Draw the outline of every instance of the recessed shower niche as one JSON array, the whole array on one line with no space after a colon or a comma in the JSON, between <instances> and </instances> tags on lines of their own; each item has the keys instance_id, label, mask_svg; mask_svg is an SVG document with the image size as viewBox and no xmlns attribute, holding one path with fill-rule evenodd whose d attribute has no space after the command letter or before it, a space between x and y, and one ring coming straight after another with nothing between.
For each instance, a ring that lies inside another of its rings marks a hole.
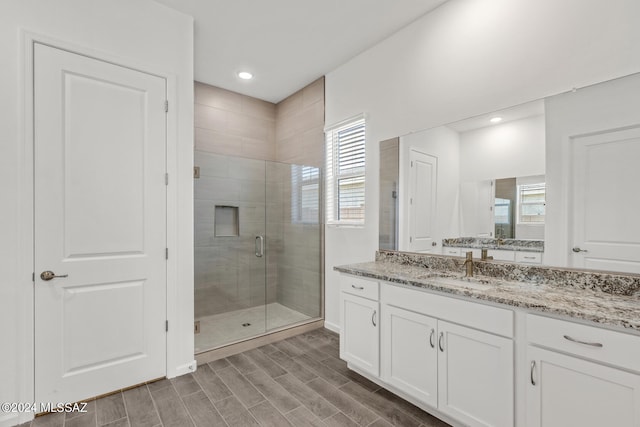
<instances>
[{"instance_id":1,"label":"recessed shower niche","mask_svg":"<svg viewBox=\"0 0 640 427\"><path fill-rule=\"evenodd\" d=\"M239 236L239 221L238 206L221 206L215 205L214 222L214 237L235 237Z\"/></svg>"}]
</instances>

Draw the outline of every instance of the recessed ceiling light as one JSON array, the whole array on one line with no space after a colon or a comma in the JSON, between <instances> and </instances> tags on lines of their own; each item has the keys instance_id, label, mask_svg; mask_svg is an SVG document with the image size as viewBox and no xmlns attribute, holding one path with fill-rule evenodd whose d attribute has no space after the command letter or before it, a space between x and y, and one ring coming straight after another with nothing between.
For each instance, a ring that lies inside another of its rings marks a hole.
<instances>
[{"instance_id":1,"label":"recessed ceiling light","mask_svg":"<svg viewBox=\"0 0 640 427\"><path fill-rule=\"evenodd\" d=\"M249 80L253 78L253 74L249 72L245 71L242 71L238 73L238 77L241 79L245 80Z\"/></svg>"},{"instance_id":2,"label":"recessed ceiling light","mask_svg":"<svg viewBox=\"0 0 640 427\"><path fill-rule=\"evenodd\" d=\"M502 119L501 117L494 117L490 119L490 122L493 123L498 123L503 120Z\"/></svg>"}]
</instances>

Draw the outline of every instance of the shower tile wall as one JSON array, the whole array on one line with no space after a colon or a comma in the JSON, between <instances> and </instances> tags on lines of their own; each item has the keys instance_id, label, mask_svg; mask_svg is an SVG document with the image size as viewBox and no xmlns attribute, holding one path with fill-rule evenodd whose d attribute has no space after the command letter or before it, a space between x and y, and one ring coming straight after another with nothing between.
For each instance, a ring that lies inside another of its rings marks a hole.
<instances>
[{"instance_id":1,"label":"shower tile wall","mask_svg":"<svg viewBox=\"0 0 640 427\"><path fill-rule=\"evenodd\" d=\"M276 109L276 140L275 145L276 161L319 167L323 167L324 155L324 76L277 104Z\"/></svg>"},{"instance_id":2,"label":"shower tile wall","mask_svg":"<svg viewBox=\"0 0 640 427\"><path fill-rule=\"evenodd\" d=\"M198 82L195 82L194 104L195 149L212 153L230 155L263 160L276 160L275 140L276 124L276 105L268 102Z\"/></svg>"}]
</instances>

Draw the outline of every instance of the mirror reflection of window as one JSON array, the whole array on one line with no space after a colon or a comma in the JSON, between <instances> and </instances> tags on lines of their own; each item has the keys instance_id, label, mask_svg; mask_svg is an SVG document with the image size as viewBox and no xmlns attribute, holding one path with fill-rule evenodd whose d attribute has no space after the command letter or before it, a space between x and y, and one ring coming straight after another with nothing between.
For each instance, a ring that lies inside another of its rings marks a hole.
<instances>
[{"instance_id":1,"label":"mirror reflection of window","mask_svg":"<svg viewBox=\"0 0 640 427\"><path fill-rule=\"evenodd\" d=\"M545 183L539 183L535 184L518 185L518 223L525 224L543 224L545 221L545 206L546 202Z\"/></svg>"}]
</instances>

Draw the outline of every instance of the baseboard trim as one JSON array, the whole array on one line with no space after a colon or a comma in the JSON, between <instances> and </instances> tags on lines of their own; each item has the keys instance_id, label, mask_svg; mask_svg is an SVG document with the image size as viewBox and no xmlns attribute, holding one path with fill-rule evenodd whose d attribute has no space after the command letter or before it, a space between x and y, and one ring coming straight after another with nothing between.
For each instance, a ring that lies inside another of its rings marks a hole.
<instances>
[{"instance_id":1,"label":"baseboard trim","mask_svg":"<svg viewBox=\"0 0 640 427\"><path fill-rule=\"evenodd\" d=\"M320 319L305 324L244 341L209 351L194 355L198 365L205 364L223 358L259 347L316 329L324 327L324 321Z\"/></svg>"},{"instance_id":2,"label":"baseboard trim","mask_svg":"<svg viewBox=\"0 0 640 427\"><path fill-rule=\"evenodd\" d=\"M340 334L340 326L336 324L329 322L325 320L324 325L325 328L333 332Z\"/></svg>"}]
</instances>

